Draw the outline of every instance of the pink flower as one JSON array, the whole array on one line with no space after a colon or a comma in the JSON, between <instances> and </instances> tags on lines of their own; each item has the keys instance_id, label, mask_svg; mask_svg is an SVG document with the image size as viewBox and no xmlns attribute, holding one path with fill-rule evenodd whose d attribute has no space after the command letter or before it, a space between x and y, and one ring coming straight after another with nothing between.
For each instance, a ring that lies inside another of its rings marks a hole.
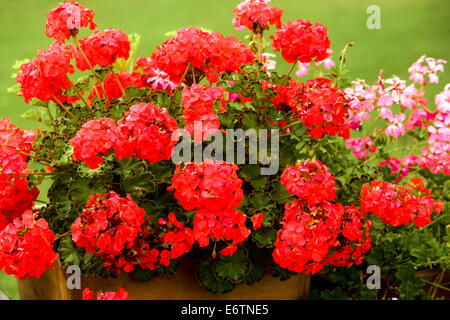
<instances>
[{"instance_id":1,"label":"pink flower","mask_svg":"<svg viewBox=\"0 0 450 320\"><path fill-rule=\"evenodd\" d=\"M315 62L315 65L318 66L322 64L324 64L324 66L328 71L331 67L335 66L335 62L330 58L327 58L321 61ZM330 56L333 51L334 50L328 49L327 48L327 52Z\"/></svg>"},{"instance_id":2,"label":"pink flower","mask_svg":"<svg viewBox=\"0 0 450 320\"><path fill-rule=\"evenodd\" d=\"M385 134L388 136L392 135L394 138L398 138L401 135L405 134L405 126L403 123L406 117L406 115L402 113L403 114L397 115L392 116L394 117L390 117L387 119L390 123L386 129Z\"/></svg>"},{"instance_id":3,"label":"pink flower","mask_svg":"<svg viewBox=\"0 0 450 320\"><path fill-rule=\"evenodd\" d=\"M276 68L276 64L277 64L275 60L271 60L270 58L272 58L276 57L276 55L271 53L263 53L263 62L264 64L263 69L267 71L268 70L273 70Z\"/></svg>"},{"instance_id":4,"label":"pink flower","mask_svg":"<svg viewBox=\"0 0 450 320\"><path fill-rule=\"evenodd\" d=\"M346 148L353 148L353 153L356 157L360 159L364 159L367 157L370 152L374 152L376 151L376 147L373 143L372 139L368 138L370 137L366 137L364 138L360 138L348 139L347 141Z\"/></svg>"},{"instance_id":5,"label":"pink flower","mask_svg":"<svg viewBox=\"0 0 450 320\"><path fill-rule=\"evenodd\" d=\"M423 98L424 92L423 90L419 90L415 88L414 84L411 84L411 85L405 88L400 94L400 104L404 107L406 107L410 109L410 110L415 109L418 105L422 105L426 106L427 104L427 100Z\"/></svg>"},{"instance_id":6,"label":"pink flower","mask_svg":"<svg viewBox=\"0 0 450 320\"><path fill-rule=\"evenodd\" d=\"M444 113L450 113L450 83L445 86L444 91L440 93L435 96L435 102L438 110Z\"/></svg>"},{"instance_id":7,"label":"pink flower","mask_svg":"<svg viewBox=\"0 0 450 320\"><path fill-rule=\"evenodd\" d=\"M424 86L427 82L432 83L438 83L439 79L436 73L439 71L444 72L444 65L447 61L440 59L436 59L422 55L417 61L412 64L408 70L410 74L409 79L413 81L414 83L418 83ZM426 62L426 64L423 63Z\"/></svg>"},{"instance_id":8,"label":"pink flower","mask_svg":"<svg viewBox=\"0 0 450 320\"><path fill-rule=\"evenodd\" d=\"M296 73L296 74L299 78L302 77L308 73L309 63L306 63L298 62L298 69Z\"/></svg>"},{"instance_id":9,"label":"pink flower","mask_svg":"<svg viewBox=\"0 0 450 320\"><path fill-rule=\"evenodd\" d=\"M155 90L172 90L176 88L176 84L171 81L170 81L169 77L167 73L158 69L152 69L153 76L152 76L147 79L147 83L150 84L152 89Z\"/></svg>"}]
</instances>

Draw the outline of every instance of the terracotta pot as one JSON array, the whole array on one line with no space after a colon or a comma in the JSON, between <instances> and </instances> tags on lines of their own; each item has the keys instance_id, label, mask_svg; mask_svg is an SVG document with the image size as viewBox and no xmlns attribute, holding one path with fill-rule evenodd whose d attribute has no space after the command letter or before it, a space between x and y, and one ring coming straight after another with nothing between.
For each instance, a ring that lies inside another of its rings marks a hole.
<instances>
[{"instance_id":1,"label":"terracotta pot","mask_svg":"<svg viewBox=\"0 0 450 320\"><path fill-rule=\"evenodd\" d=\"M258 282L252 285L239 285L231 292L227 294L214 294L207 291L198 283L194 273L195 267L194 261L189 259L181 259L178 270L174 276L159 275L147 282L140 282L133 280L128 274L123 273L117 278L107 278L88 276L81 276L81 290L68 290L66 284L66 279L68 275L58 262L38 279L34 278L23 280L18 280L18 286L21 299L26 300L81 300L83 289L87 287L96 292L100 290L104 292L109 291L117 291L120 286L128 292L131 299L138 300L295 300L301 297L306 297L309 292L311 279L309 275L300 274L284 281L274 278L268 273Z\"/></svg>"}]
</instances>

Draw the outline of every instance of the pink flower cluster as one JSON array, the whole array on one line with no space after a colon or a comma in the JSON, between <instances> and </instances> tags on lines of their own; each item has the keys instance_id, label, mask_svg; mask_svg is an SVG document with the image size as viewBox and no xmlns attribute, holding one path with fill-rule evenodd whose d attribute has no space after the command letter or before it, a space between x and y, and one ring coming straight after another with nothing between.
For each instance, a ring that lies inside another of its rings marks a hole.
<instances>
[{"instance_id":1,"label":"pink flower cluster","mask_svg":"<svg viewBox=\"0 0 450 320\"><path fill-rule=\"evenodd\" d=\"M441 59L436 59L423 55L415 62L411 65L408 71L410 75L409 79L416 83L423 85L427 83L438 83L439 80L437 74L436 76L437 71L444 72L444 66L442 66L448 62Z\"/></svg>"},{"instance_id":2,"label":"pink flower cluster","mask_svg":"<svg viewBox=\"0 0 450 320\"><path fill-rule=\"evenodd\" d=\"M376 151L376 147L373 142L371 138L367 137L363 137L365 138L352 138L347 140L346 148L353 148L353 154L358 158L360 159L364 159L369 155L367 154L372 153Z\"/></svg>"}]
</instances>

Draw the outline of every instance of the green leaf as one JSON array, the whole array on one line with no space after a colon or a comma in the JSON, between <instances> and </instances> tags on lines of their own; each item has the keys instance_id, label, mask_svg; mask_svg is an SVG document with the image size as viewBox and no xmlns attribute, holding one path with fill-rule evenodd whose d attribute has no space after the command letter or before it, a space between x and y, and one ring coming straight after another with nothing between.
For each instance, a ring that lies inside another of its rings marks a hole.
<instances>
[{"instance_id":1,"label":"green leaf","mask_svg":"<svg viewBox=\"0 0 450 320\"><path fill-rule=\"evenodd\" d=\"M249 112L244 114L241 121L242 121L242 125L244 126L244 129L256 129L261 128L264 126L259 122L258 117L258 115L257 114L252 112Z\"/></svg>"},{"instance_id":2,"label":"green leaf","mask_svg":"<svg viewBox=\"0 0 450 320\"><path fill-rule=\"evenodd\" d=\"M52 122L49 117L49 116L45 107L38 107L38 106L31 109L30 109L21 114L21 118L28 119L43 123L44 124L48 126L52 126Z\"/></svg>"},{"instance_id":3,"label":"green leaf","mask_svg":"<svg viewBox=\"0 0 450 320\"><path fill-rule=\"evenodd\" d=\"M214 272L217 278L223 281L229 280L235 283L241 282L248 273L250 271L251 265L249 258L245 255L243 250L237 250L232 256L228 256L220 255L218 259L214 265Z\"/></svg>"},{"instance_id":4,"label":"green leaf","mask_svg":"<svg viewBox=\"0 0 450 320\"><path fill-rule=\"evenodd\" d=\"M250 195L250 202L251 206L257 210L259 210L273 208L274 206L271 199L267 194L268 193L260 192L255 192Z\"/></svg>"},{"instance_id":5,"label":"green leaf","mask_svg":"<svg viewBox=\"0 0 450 320\"><path fill-rule=\"evenodd\" d=\"M81 204L85 204L91 195L96 193L100 194L104 194L108 191L105 185L97 183L96 179L91 180L86 178L78 177L71 184L70 196L71 200L75 201Z\"/></svg>"},{"instance_id":6,"label":"green leaf","mask_svg":"<svg viewBox=\"0 0 450 320\"><path fill-rule=\"evenodd\" d=\"M236 284L229 281L222 281L217 278L213 270L214 261L211 258L207 258L199 263L197 269L196 275L199 282L204 288L213 293L218 293L222 294L230 292L235 288Z\"/></svg>"},{"instance_id":7,"label":"green leaf","mask_svg":"<svg viewBox=\"0 0 450 320\"><path fill-rule=\"evenodd\" d=\"M59 250L60 256L62 260L63 265L80 265L82 257L75 246L71 238L72 237L67 237L60 241L60 248Z\"/></svg>"},{"instance_id":8,"label":"green leaf","mask_svg":"<svg viewBox=\"0 0 450 320\"><path fill-rule=\"evenodd\" d=\"M130 273L131 277L136 281L141 282L146 282L152 279L157 275L157 271L148 269L137 268Z\"/></svg>"},{"instance_id":9,"label":"green leaf","mask_svg":"<svg viewBox=\"0 0 450 320\"><path fill-rule=\"evenodd\" d=\"M260 281L264 276L266 274L267 268L265 264L259 263L255 261L252 261L251 268L247 275L245 277L245 282L247 285L251 285L255 283Z\"/></svg>"},{"instance_id":10,"label":"green leaf","mask_svg":"<svg viewBox=\"0 0 450 320\"><path fill-rule=\"evenodd\" d=\"M277 230L273 228L261 228L252 233L252 239L258 247L263 248L273 248L277 235Z\"/></svg>"}]
</instances>

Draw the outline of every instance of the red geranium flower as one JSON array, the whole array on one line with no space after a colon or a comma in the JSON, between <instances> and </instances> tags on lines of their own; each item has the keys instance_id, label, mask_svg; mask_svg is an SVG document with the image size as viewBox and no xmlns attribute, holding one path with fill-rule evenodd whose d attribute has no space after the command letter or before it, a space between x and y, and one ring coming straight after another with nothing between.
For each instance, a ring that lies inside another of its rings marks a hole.
<instances>
[{"instance_id":1,"label":"red geranium flower","mask_svg":"<svg viewBox=\"0 0 450 320\"><path fill-rule=\"evenodd\" d=\"M327 167L318 160L312 161L307 160L302 162L299 162L294 166L287 165L285 170L281 176L281 183L285 185L288 192L294 194L301 200L305 201L310 205L316 205L326 200L331 201L335 199L336 195L335 178L332 176Z\"/></svg>"},{"instance_id":2,"label":"red geranium flower","mask_svg":"<svg viewBox=\"0 0 450 320\"><path fill-rule=\"evenodd\" d=\"M223 161L215 161L206 159L201 164L189 163L182 167L178 164L172 179L172 185L168 190L175 190L175 197L186 210L199 209L203 208L212 211L227 209L232 209L239 206L243 196L243 192L241 188L243 181L238 177L236 172L238 168L236 164L229 164Z\"/></svg>"},{"instance_id":3,"label":"red geranium flower","mask_svg":"<svg viewBox=\"0 0 450 320\"><path fill-rule=\"evenodd\" d=\"M99 155L107 153L117 140L118 130L114 120L110 118L103 118L101 119L97 119L91 120L83 124L81 129L76 134L74 138L69 141L73 148L73 159L76 161L84 161L90 169L97 169L104 159Z\"/></svg>"},{"instance_id":4,"label":"red geranium flower","mask_svg":"<svg viewBox=\"0 0 450 320\"><path fill-rule=\"evenodd\" d=\"M129 58L130 42L126 34L119 30L114 30L112 27L102 32L96 30L92 35L80 40L80 49L76 48L73 51L76 62L76 66L80 71L90 70L91 65L93 69L97 65L105 68L111 65L119 58L127 59ZM89 62L86 61L86 57Z\"/></svg>"},{"instance_id":5,"label":"red geranium flower","mask_svg":"<svg viewBox=\"0 0 450 320\"><path fill-rule=\"evenodd\" d=\"M71 0L70 3L60 3L58 6L47 13L46 29L45 33L48 37L56 39L58 41L63 42L71 36L73 32L83 27L90 27L91 31L95 29L97 25L93 21L95 14L92 10L85 8L82 4L78 4L78 2Z\"/></svg>"},{"instance_id":6,"label":"red geranium flower","mask_svg":"<svg viewBox=\"0 0 450 320\"><path fill-rule=\"evenodd\" d=\"M191 88L185 87L183 91L181 106L184 106L183 115L185 122L184 133L190 136L194 136L194 142L200 142L208 137L218 131L220 126L219 117L214 111L214 103L219 100L221 104L220 112L224 112L225 108L226 102L223 96L225 89L221 87L213 87L206 85L200 86L193 84ZM195 125L201 124L198 129ZM201 135L194 135L195 132Z\"/></svg>"},{"instance_id":7,"label":"red geranium flower","mask_svg":"<svg viewBox=\"0 0 450 320\"><path fill-rule=\"evenodd\" d=\"M118 121L119 135L118 139L114 146L115 154L119 159L128 158L135 154L138 159L143 159L147 160L152 164L158 161L171 159L173 149L178 139L176 131L178 128L175 119L171 117L165 108L159 108L153 103L140 103L131 107L129 112L125 114L123 118ZM172 137L173 133L176 136Z\"/></svg>"},{"instance_id":8,"label":"red geranium flower","mask_svg":"<svg viewBox=\"0 0 450 320\"><path fill-rule=\"evenodd\" d=\"M98 292L96 296L96 300L130 300L128 294L123 288L119 288L119 292ZM83 289L83 294L82 299L85 300L94 300L94 292L88 288Z\"/></svg>"},{"instance_id":9,"label":"red geranium flower","mask_svg":"<svg viewBox=\"0 0 450 320\"><path fill-rule=\"evenodd\" d=\"M28 158L27 154L30 154L34 142L36 138L36 133L33 131L23 130L13 125L8 118L0 118L0 172L7 174L14 173L20 173L27 168L27 162Z\"/></svg>"},{"instance_id":10,"label":"red geranium flower","mask_svg":"<svg viewBox=\"0 0 450 320\"><path fill-rule=\"evenodd\" d=\"M30 61L20 66L21 71L17 75L16 80L20 85L21 92L27 104L33 97L44 101L64 102L69 98L63 94L63 90L68 90L71 86L71 82L66 75L74 73L75 69L71 64L72 53L66 48L55 42L50 45L48 50L39 50L37 57ZM55 96L57 100L52 97Z\"/></svg>"},{"instance_id":11,"label":"red geranium flower","mask_svg":"<svg viewBox=\"0 0 450 320\"><path fill-rule=\"evenodd\" d=\"M316 62L318 62L328 58L329 54L327 51L330 45L330 41L327 35L327 29L322 24L318 23L312 24L306 20L298 19L292 23L289 21L276 31L276 37L270 36L273 40L273 47L276 52L281 51L283 58L289 63L294 63L295 61L299 61L305 63L311 62L314 57Z\"/></svg>"},{"instance_id":12,"label":"red geranium flower","mask_svg":"<svg viewBox=\"0 0 450 320\"><path fill-rule=\"evenodd\" d=\"M267 4L271 0L246 0L246 1L239 3L237 7L232 11L236 18L233 19L233 23L236 29L240 30L246 27L251 31L256 33L257 24L261 30L269 30L269 25L274 25L278 28L282 26L281 20L281 16L284 11L276 7L272 7Z\"/></svg>"},{"instance_id":13,"label":"red geranium flower","mask_svg":"<svg viewBox=\"0 0 450 320\"><path fill-rule=\"evenodd\" d=\"M7 174L0 174L0 232L8 224L13 222L15 218L19 218L26 210L31 210L39 193L39 191L36 186L30 190L29 183L25 178Z\"/></svg>"},{"instance_id":14,"label":"red geranium flower","mask_svg":"<svg viewBox=\"0 0 450 320\"><path fill-rule=\"evenodd\" d=\"M30 210L24 211L21 217L16 219L5 227L0 233L0 270L4 269L7 274L14 274L17 279L25 279L29 277L35 277L39 278L48 268L52 268L58 256L53 250L54 240L54 234L48 227L48 225L44 218L37 219L39 213L34 213Z\"/></svg>"}]
</instances>

